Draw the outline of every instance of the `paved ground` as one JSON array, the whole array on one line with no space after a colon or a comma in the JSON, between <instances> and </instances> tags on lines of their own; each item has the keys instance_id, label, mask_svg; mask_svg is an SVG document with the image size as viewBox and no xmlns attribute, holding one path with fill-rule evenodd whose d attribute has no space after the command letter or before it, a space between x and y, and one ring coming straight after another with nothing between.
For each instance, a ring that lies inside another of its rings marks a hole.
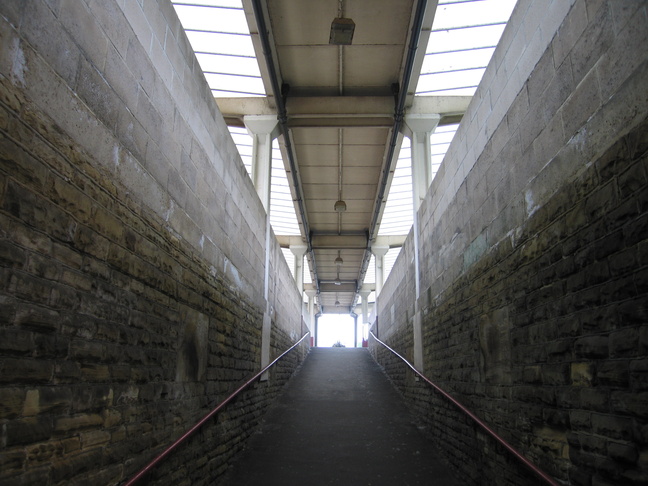
<instances>
[{"instance_id":1,"label":"paved ground","mask_svg":"<svg viewBox=\"0 0 648 486\"><path fill-rule=\"evenodd\" d=\"M225 484L236 486L284 486L303 485L308 486L331 485L360 486L450 486L456 484L450 470L439 458L435 448L419 431L401 399L365 348L313 348L302 367L289 383L285 392L267 416L260 431L251 438L247 451L231 472Z\"/></svg>"}]
</instances>

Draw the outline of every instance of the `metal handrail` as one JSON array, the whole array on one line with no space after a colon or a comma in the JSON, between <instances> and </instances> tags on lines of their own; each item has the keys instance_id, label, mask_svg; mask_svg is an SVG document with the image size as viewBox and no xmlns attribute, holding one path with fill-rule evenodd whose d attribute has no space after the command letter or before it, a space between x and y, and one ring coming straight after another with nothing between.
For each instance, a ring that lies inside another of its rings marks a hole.
<instances>
[{"instance_id":1,"label":"metal handrail","mask_svg":"<svg viewBox=\"0 0 648 486\"><path fill-rule=\"evenodd\" d=\"M438 392L460 409L463 413L467 415L492 437L502 445L526 466L540 478L544 480L548 484L552 486L558 486L560 485L547 474L531 462L516 449L494 431L490 427L464 406L449 394L442 389L417 370L413 365L397 352L375 336L373 332L369 334L378 342L398 357L421 378L430 385Z\"/></svg>"},{"instance_id":2,"label":"metal handrail","mask_svg":"<svg viewBox=\"0 0 648 486\"><path fill-rule=\"evenodd\" d=\"M206 415L196 424L151 461L126 483L122 486L131 486L141 479L145 475L163 459L173 451L177 447L197 431L200 427L217 413L240 393L248 387L277 362L301 343L311 332L306 332L297 342L252 377L221 402L211 411Z\"/></svg>"}]
</instances>

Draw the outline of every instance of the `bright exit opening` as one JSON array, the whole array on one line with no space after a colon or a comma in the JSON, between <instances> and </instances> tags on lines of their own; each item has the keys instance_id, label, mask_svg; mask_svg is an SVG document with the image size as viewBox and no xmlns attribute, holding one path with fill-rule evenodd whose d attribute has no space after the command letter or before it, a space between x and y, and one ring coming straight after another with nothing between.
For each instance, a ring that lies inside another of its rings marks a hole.
<instances>
[{"instance_id":1,"label":"bright exit opening","mask_svg":"<svg viewBox=\"0 0 648 486\"><path fill-rule=\"evenodd\" d=\"M354 347L355 325L355 321L353 317L347 314L323 314L318 318L317 333L317 347L332 347L337 345L341 345L345 347ZM357 336L358 340L358 347L362 346L362 338L363 334L359 324Z\"/></svg>"}]
</instances>

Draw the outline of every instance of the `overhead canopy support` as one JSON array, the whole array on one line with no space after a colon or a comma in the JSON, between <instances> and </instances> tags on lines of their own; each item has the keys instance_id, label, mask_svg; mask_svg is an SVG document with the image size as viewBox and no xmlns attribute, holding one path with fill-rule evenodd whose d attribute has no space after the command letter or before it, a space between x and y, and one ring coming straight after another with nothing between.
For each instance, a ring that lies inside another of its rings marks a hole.
<instances>
[{"instance_id":1,"label":"overhead canopy support","mask_svg":"<svg viewBox=\"0 0 648 486\"><path fill-rule=\"evenodd\" d=\"M286 99L287 124L289 128L306 127L392 127L394 123L394 99L389 96L324 96L320 97L295 97ZM408 115L423 115L433 113L441 115L440 124L457 122L466 110L471 98L467 96L416 96L407 111ZM241 126L243 117L253 115L276 115L276 108L271 108L269 98L215 98L221 112L229 125Z\"/></svg>"},{"instance_id":2,"label":"overhead canopy support","mask_svg":"<svg viewBox=\"0 0 648 486\"><path fill-rule=\"evenodd\" d=\"M317 250L326 249L343 249L355 250L359 249L366 250L368 247L368 241L366 235L311 235L312 248ZM408 235L391 235L389 236L379 236L374 241L374 245L391 248L402 247ZM281 247L288 248L302 244L303 240L301 236L284 236L280 235L276 237Z\"/></svg>"}]
</instances>

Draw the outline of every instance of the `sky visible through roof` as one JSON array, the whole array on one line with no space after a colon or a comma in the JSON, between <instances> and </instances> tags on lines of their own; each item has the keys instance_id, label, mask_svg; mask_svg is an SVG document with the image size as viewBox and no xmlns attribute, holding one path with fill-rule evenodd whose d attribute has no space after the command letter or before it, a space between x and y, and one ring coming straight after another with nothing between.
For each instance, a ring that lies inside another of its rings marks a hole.
<instances>
[{"instance_id":1,"label":"sky visible through roof","mask_svg":"<svg viewBox=\"0 0 648 486\"><path fill-rule=\"evenodd\" d=\"M517 0L439 0L416 91L418 96L473 96L476 90ZM251 97L266 96L241 0L190 0L173 2L175 8L214 97ZM409 233L413 220L411 166L409 140L404 137L378 235L401 235ZM272 165L270 219L276 235L300 235L293 203L280 152L275 142ZM440 125L431 136L432 158L432 174L436 173L459 125ZM247 171L251 171L252 139L245 128L229 127ZM385 258L385 271L387 277L401 249L389 250ZM375 281L373 256L365 278L367 284ZM293 268L293 254L288 249L284 253L290 268ZM306 271L304 276L306 284L310 282L310 272Z\"/></svg>"}]
</instances>

